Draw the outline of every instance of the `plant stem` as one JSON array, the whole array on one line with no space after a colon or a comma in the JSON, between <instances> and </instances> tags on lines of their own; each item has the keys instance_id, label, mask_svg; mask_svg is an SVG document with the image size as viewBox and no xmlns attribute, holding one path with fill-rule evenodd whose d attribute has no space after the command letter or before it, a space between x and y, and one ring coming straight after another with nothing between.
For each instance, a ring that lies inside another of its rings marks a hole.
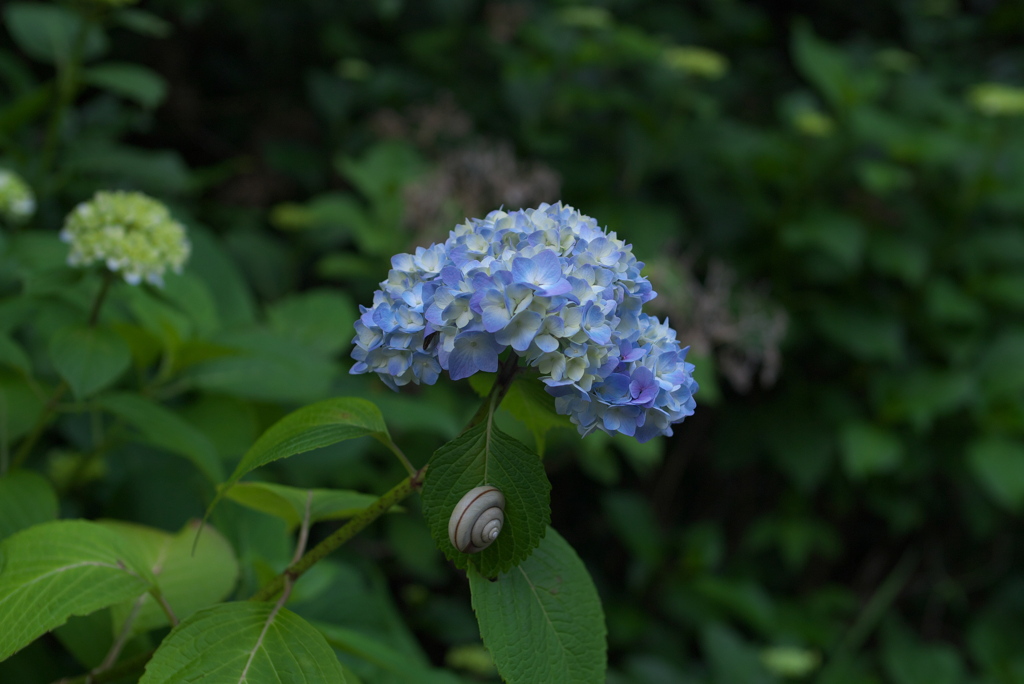
<instances>
[{"instance_id":1,"label":"plant stem","mask_svg":"<svg viewBox=\"0 0 1024 684\"><path fill-rule=\"evenodd\" d=\"M140 671L153 656L154 650L142 653L100 672L90 673L76 677L57 680L54 684L97 684L124 679L128 675Z\"/></svg>"},{"instance_id":2,"label":"plant stem","mask_svg":"<svg viewBox=\"0 0 1024 684\"><path fill-rule=\"evenodd\" d=\"M114 280L115 276L112 271L104 269L103 274L103 280L99 290L93 302L87 321L88 327L95 328L99 319L100 310Z\"/></svg>"},{"instance_id":3,"label":"plant stem","mask_svg":"<svg viewBox=\"0 0 1024 684\"><path fill-rule=\"evenodd\" d=\"M510 388L520 368L518 364L519 358L513 351L504 361L499 368L496 379L487 397L477 412L465 427L464 432L488 419L498 407Z\"/></svg>"},{"instance_id":4,"label":"plant stem","mask_svg":"<svg viewBox=\"0 0 1024 684\"><path fill-rule=\"evenodd\" d=\"M172 628L176 626L179 622L179 621L166 599L158 587L154 586L149 593L154 599L166 615Z\"/></svg>"},{"instance_id":5,"label":"plant stem","mask_svg":"<svg viewBox=\"0 0 1024 684\"><path fill-rule=\"evenodd\" d=\"M41 436L55 412L58 403L69 388L67 382L62 380L55 389L31 432L21 444L11 463L11 468L15 469L22 465ZM87 322L88 328L95 328L98 321L100 311L114 279L114 274L109 271L104 271L103 281L91 307Z\"/></svg>"},{"instance_id":6,"label":"plant stem","mask_svg":"<svg viewBox=\"0 0 1024 684\"><path fill-rule=\"evenodd\" d=\"M58 402L69 388L66 381L62 381L56 388L44 408L40 416L29 435L22 442L11 463L11 468L16 469L22 465L43 433L49 421L55 413Z\"/></svg>"},{"instance_id":7,"label":"plant stem","mask_svg":"<svg viewBox=\"0 0 1024 684\"><path fill-rule=\"evenodd\" d=\"M888 610L911 577L917 565L917 554L912 550L908 550L878 588L864 607L857 619L830 655L830 661L822 673L827 672L835 662L855 653Z\"/></svg>"},{"instance_id":8,"label":"plant stem","mask_svg":"<svg viewBox=\"0 0 1024 684\"><path fill-rule=\"evenodd\" d=\"M400 461L410 476L411 477L416 474L416 469L400 448L388 437L384 439L379 439Z\"/></svg>"},{"instance_id":9,"label":"plant stem","mask_svg":"<svg viewBox=\"0 0 1024 684\"><path fill-rule=\"evenodd\" d=\"M340 547L373 522L393 506L400 502L420 487L427 466L405 479L305 554L252 596L250 600L257 601L269 601L285 590L315 564Z\"/></svg>"}]
</instances>

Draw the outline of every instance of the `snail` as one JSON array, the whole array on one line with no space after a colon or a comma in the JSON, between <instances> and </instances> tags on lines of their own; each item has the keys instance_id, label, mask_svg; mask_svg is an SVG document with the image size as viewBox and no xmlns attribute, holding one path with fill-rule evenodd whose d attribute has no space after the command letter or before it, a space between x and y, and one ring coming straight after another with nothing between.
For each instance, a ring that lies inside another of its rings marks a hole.
<instances>
[{"instance_id":1,"label":"snail","mask_svg":"<svg viewBox=\"0 0 1024 684\"><path fill-rule=\"evenodd\" d=\"M475 488L466 493L455 507L449 522L449 539L454 547L463 553L474 553L482 550L491 544L500 534L504 521L505 498L501 491L492 486L484 485Z\"/></svg>"}]
</instances>

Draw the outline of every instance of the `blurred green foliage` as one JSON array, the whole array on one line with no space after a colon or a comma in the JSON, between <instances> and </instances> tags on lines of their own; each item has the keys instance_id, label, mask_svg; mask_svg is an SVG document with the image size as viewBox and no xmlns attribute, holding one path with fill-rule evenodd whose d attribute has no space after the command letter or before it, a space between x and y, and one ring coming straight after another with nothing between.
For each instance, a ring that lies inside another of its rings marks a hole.
<instances>
[{"instance_id":1,"label":"blurred green foliage","mask_svg":"<svg viewBox=\"0 0 1024 684\"><path fill-rule=\"evenodd\" d=\"M115 517L177 532L213 498L210 472L230 468L267 426L299 404L345 394L373 399L415 464L457 433L474 408L472 391L446 382L393 395L374 379L347 376L347 345L358 302L368 304L394 253L439 240L463 216L563 199L619 233L648 265L661 315L670 315L700 372L699 410L666 441L646 445L558 428L532 435L506 411L501 428L544 451L552 488L552 521L584 559L600 590L609 629L611 683L1024 683L1024 220L1024 4L927 0L762 4L737 0L564 2L375 0L371 2L152 0L142 8L98 10L86 32L76 12L60 4L9 3L0 37L0 165L20 172L39 196L35 220L0 231L0 439L6 463L28 436L62 375L89 410L63 412L28 462L60 496L60 516ZM427 681L427 664L449 665L471 682L496 679L481 651L465 582L446 566L420 516L390 516L298 584L292 610L324 628L348 668L366 682ZM97 330L80 329L100 278L67 269L57 231L65 212L102 187L145 191L169 203L191 232L193 259L163 290L114 288ZM380 446L361 439L271 465L261 477L285 485L383 492L402 475ZM290 557L284 523L226 501L212 519L240 555L240 597L251 593ZM74 622L0 666L0 680L44 681L95 666L93 634ZM43 509L3 534L56 515Z\"/></svg>"}]
</instances>

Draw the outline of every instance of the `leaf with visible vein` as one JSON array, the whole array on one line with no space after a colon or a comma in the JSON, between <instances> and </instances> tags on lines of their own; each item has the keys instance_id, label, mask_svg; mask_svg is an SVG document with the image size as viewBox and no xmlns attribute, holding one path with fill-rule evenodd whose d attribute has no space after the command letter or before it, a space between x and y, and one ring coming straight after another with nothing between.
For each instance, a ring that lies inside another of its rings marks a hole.
<instances>
[{"instance_id":1,"label":"leaf with visible vein","mask_svg":"<svg viewBox=\"0 0 1024 684\"><path fill-rule=\"evenodd\" d=\"M550 521L550 485L539 456L511 437L501 431L488 419L437 450L431 459L422 491L424 512L432 535L439 548L459 567L465 569L472 563L480 573L491 578L525 560L540 541ZM506 501L504 526L497 540L480 552L472 555L459 552L451 544L448 538L449 516L463 495L473 488L485 484L501 489Z\"/></svg>"},{"instance_id":2,"label":"leaf with visible vein","mask_svg":"<svg viewBox=\"0 0 1024 684\"><path fill-rule=\"evenodd\" d=\"M0 662L41 636L64 623L73 615L86 615L106 607L136 597L153 586L152 575L129 544L117 533L96 523L79 520L49 522L26 529L6 539L0 546Z\"/></svg>"},{"instance_id":3,"label":"leaf with visible vein","mask_svg":"<svg viewBox=\"0 0 1024 684\"><path fill-rule=\"evenodd\" d=\"M345 677L336 655L319 632L299 616L272 603L237 602L218 605L198 612L180 623L164 640L147 665L140 684L178 684L200 680L205 684L232 684L272 682L276 684L298 684L345 683Z\"/></svg>"},{"instance_id":4,"label":"leaf with visible vein","mask_svg":"<svg viewBox=\"0 0 1024 684\"><path fill-rule=\"evenodd\" d=\"M288 414L268 429L246 453L222 489L230 487L246 474L258 467L277 460L353 438L370 435L382 440L390 439L380 411L372 402L356 398L338 398L315 403Z\"/></svg>"},{"instance_id":5,"label":"leaf with visible vein","mask_svg":"<svg viewBox=\"0 0 1024 684\"><path fill-rule=\"evenodd\" d=\"M239 565L230 543L214 528L208 527L193 549L193 543L199 524L198 520L188 523L176 534L136 524L119 521L105 521L101 522L132 543L159 583L162 595L179 620L185 619L198 610L214 604L226 598L235 586L239 572ZM152 597L146 594L133 601L126 602L113 607L114 628L119 632L128 616L134 616L130 629L137 634L168 624L168 616Z\"/></svg>"},{"instance_id":6,"label":"leaf with visible vein","mask_svg":"<svg viewBox=\"0 0 1024 684\"><path fill-rule=\"evenodd\" d=\"M604 683L607 655L605 620L597 591L584 565L570 545L550 527L540 545L528 559L494 581L488 580L472 569L468 572L473 606L478 618L481 635L503 679L509 684L532 684L540 682Z\"/></svg>"},{"instance_id":7,"label":"leaf with visible vein","mask_svg":"<svg viewBox=\"0 0 1024 684\"><path fill-rule=\"evenodd\" d=\"M350 490L307 489L262 482L242 482L233 486L225 496L230 499L248 507L281 518L293 529L300 524L306 512L307 495L312 491L312 497L309 503L309 519L311 523L326 520L333 520L351 518L378 500L377 496ZM390 510L402 510L396 506Z\"/></svg>"}]
</instances>

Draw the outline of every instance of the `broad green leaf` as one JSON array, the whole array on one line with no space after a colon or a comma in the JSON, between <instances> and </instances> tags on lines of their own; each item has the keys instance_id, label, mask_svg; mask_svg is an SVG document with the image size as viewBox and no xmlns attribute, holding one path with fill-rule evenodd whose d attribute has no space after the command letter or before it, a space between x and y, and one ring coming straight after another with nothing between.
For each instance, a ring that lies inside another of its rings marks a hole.
<instances>
[{"instance_id":1,"label":"broad green leaf","mask_svg":"<svg viewBox=\"0 0 1024 684\"><path fill-rule=\"evenodd\" d=\"M210 336L220 328L220 320L213 294L205 281L192 273L186 272L181 274L169 274L165 276L165 284L161 292L162 297L171 302L190 319L197 337Z\"/></svg>"},{"instance_id":2,"label":"broad green leaf","mask_svg":"<svg viewBox=\"0 0 1024 684\"><path fill-rule=\"evenodd\" d=\"M345 677L335 654L322 635L307 622L293 613L272 603L238 602L218 605L198 612L180 623L164 640L147 665L139 684L177 684L182 682L203 680L204 684L228 684L273 682L277 684L319 684L327 682L345 684Z\"/></svg>"},{"instance_id":3,"label":"broad green leaf","mask_svg":"<svg viewBox=\"0 0 1024 684\"><path fill-rule=\"evenodd\" d=\"M143 288L133 288L125 292L133 315L140 325L160 339L167 350L177 350L185 340L191 339L193 333L191 321L183 313L160 297Z\"/></svg>"},{"instance_id":4,"label":"broad green leaf","mask_svg":"<svg viewBox=\"0 0 1024 684\"><path fill-rule=\"evenodd\" d=\"M219 241L213 237L209 230L200 225L189 224L189 237L193 248L188 264L188 272L196 275L206 283L208 291L213 298L221 321L226 325L234 325L239 326L252 323L255 317L255 304L252 293L236 262L231 259Z\"/></svg>"},{"instance_id":5,"label":"broad green leaf","mask_svg":"<svg viewBox=\"0 0 1024 684\"><path fill-rule=\"evenodd\" d=\"M69 62L72 57L71 52L83 20L80 14L56 5L40 3L10 3L3 12L6 28L17 45L27 54L35 59L52 64ZM86 59L97 56L106 50L107 40L99 25L95 23L87 27L82 56Z\"/></svg>"},{"instance_id":6,"label":"broad green leaf","mask_svg":"<svg viewBox=\"0 0 1024 684\"><path fill-rule=\"evenodd\" d=\"M15 470L0 478L0 541L14 533L40 523L56 520L58 513L58 503L57 496L49 482L39 474L26 470Z\"/></svg>"},{"instance_id":7,"label":"broad green leaf","mask_svg":"<svg viewBox=\"0 0 1024 684\"><path fill-rule=\"evenodd\" d=\"M49 349L51 358L59 374L67 381L76 397L84 398L113 383L130 366L131 356L128 346L115 332L107 328L81 326L62 330L52 338Z\"/></svg>"},{"instance_id":8,"label":"broad green leaf","mask_svg":"<svg viewBox=\"0 0 1024 684\"><path fill-rule=\"evenodd\" d=\"M336 291L323 289L308 291L279 300L268 308L267 314L270 325L282 337L292 339L326 355L334 354L349 345L354 334L353 325L358 314L357 308L349 297Z\"/></svg>"},{"instance_id":9,"label":"broad green leaf","mask_svg":"<svg viewBox=\"0 0 1024 684\"><path fill-rule=\"evenodd\" d=\"M815 320L821 331L832 343L846 350L858 359L866 361L898 361L904 354L904 331L900 320L896 316L863 310L849 309L831 305L820 309Z\"/></svg>"},{"instance_id":10,"label":"broad green leaf","mask_svg":"<svg viewBox=\"0 0 1024 684\"><path fill-rule=\"evenodd\" d=\"M39 396L37 387L30 383L26 377L19 373L0 367L0 445L9 445L17 438L29 432L36 423L44 408L45 398Z\"/></svg>"},{"instance_id":11,"label":"broad green leaf","mask_svg":"<svg viewBox=\"0 0 1024 684\"><path fill-rule=\"evenodd\" d=\"M518 420L525 424L534 437L538 453L543 456L546 444L546 435L549 430L556 428L575 429L568 417L557 413L553 396L546 392L542 383L535 378L521 376L514 381L501 403L501 408L506 410ZM486 396L489 392L496 374L477 373L470 378L471 385L482 396Z\"/></svg>"},{"instance_id":12,"label":"broad green leaf","mask_svg":"<svg viewBox=\"0 0 1024 684\"><path fill-rule=\"evenodd\" d=\"M473 569L468 570L473 607L477 615L481 635L504 681L510 684L531 684L542 682L604 683L607 653L605 620L597 591L584 565L571 547L557 532L549 528L540 545L529 558L492 582Z\"/></svg>"},{"instance_id":13,"label":"broad green leaf","mask_svg":"<svg viewBox=\"0 0 1024 684\"><path fill-rule=\"evenodd\" d=\"M1000 437L986 437L974 441L968 449L968 461L976 479L994 500L1011 511L1019 511L1024 505L1024 444L1018 441Z\"/></svg>"},{"instance_id":14,"label":"broad green leaf","mask_svg":"<svg viewBox=\"0 0 1024 684\"><path fill-rule=\"evenodd\" d=\"M235 355L202 363L190 368L184 375L201 388L213 392L249 399L279 403L309 403L321 399L328 394L332 380L337 373L337 366L316 355L298 353L293 341L266 330L248 330L240 332L228 332L220 334L210 341L235 350Z\"/></svg>"},{"instance_id":15,"label":"broad green leaf","mask_svg":"<svg viewBox=\"0 0 1024 684\"><path fill-rule=\"evenodd\" d=\"M141 35L157 38L163 38L169 36L173 30L172 24L154 14L147 11L134 8L123 8L113 14L112 18L115 24L124 27Z\"/></svg>"},{"instance_id":16,"label":"broad green leaf","mask_svg":"<svg viewBox=\"0 0 1024 684\"><path fill-rule=\"evenodd\" d=\"M734 630L718 622L712 622L705 627L701 636L702 650L714 677L713 681L722 684L769 684L775 680L767 672L756 649Z\"/></svg>"},{"instance_id":17,"label":"broad green leaf","mask_svg":"<svg viewBox=\"0 0 1024 684\"><path fill-rule=\"evenodd\" d=\"M993 339L984 354L978 368L981 376L983 393L992 397L1003 394L1013 396L1024 390L1024 330L1016 328L1005 330Z\"/></svg>"},{"instance_id":18,"label":"broad green leaf","mask_svg":"<svg viewBox=\"0 0 1024 684\"><path fill-rule=\"evenodd\" d=\"M215 484L223 479L223 470L214 446L204 434L170 410L139 395L124 392L104 395L97 400L100 406L122 418L136 428L148 443L189 459Z\"/></svg>"},{"instance_id":19,"label":"broad green leaf","mask_svg":"<svg viewBox=\"0 0 1024 684\"><path fill-rule=\"evenodd\" d=\"M192 521L175 535L157 529L119 521L105 521L100 523L114 530L122 537L131 541L141 561L146 564L158 582L163 596L179 620L183 620L197 611L225 599L233 589L238 579L239 566L231 545L216 529L207 526L197 541L196 536L200 523ZM168 624L167 616L150 594L144 594L137 599L113 607L115 631L120 632L127 618L133 615L130 628L133 633L139 634Z\"/></svg>"},{"instance_id":20,"label":"broad green leaf","mask_svg":"<svg viewBox=\"0 0 1024 684\"><path fill-rule=\"evenodd\" d=\"M431 459L422 491L425 516L436 544L458 567L465 569L471 564L482 574L489 577L505 572L528 557L543 536L550 520L550 487L540 457L515 440L503 433L488 419L436 451ZM504 525L500 535L490 546L475 554L465 554L455 549L449 541L448 532L449 517L460 499L471 489L486 484L500 489L506 500Z\"/></svg>"},{"instance_id":21,"label":"broad green leaf","mask_svg":"<svg viewBox=\"0 0 1024 684\"><path fill-rule=\"evenodd\" d=\"M816 87L837 108L846 109L874 98L884 85L885 81L877 70L856 68L846 52L818 38L807 21L797 21L793 27L791 48L794 60L802 75Z\"/></svg>"},{"instance_id":22,"label":"broad green leaf","mask_svg":"<svg viewBox=\"0 0 1024 684\"><path fill-rule=\"evenodd\" d=\"M228 490L226 497L248 507L282 518L292 528L300 525L305 514L307 497L312 491L312 498L310 502L310 521L315 522L323 520L342 519L352 517L377 500L376 496L349 490L305 489L261 482L245 482L236 484Z\"/></svg>"},{"instance_id":23,"label":"broad green leaf","mask_svg":"<svg viewBox=\"0 0 1024 684\"><path fill-rule=\"evenodd\" d=\"M872 236L868 251L869 260L878 271L901 279L909 285L916 285L922 282L928 272L929 254L924 243L888 233L879 233Z\"/></svg>"},{"instance_id":24,"label":"broad green leaf","mask_svg":"<svg viewBox=\"0 0 1024 684\"><path fill-rule=\"evenodd\" d=\"M844 469L851 478L858 479L878 473L890 471L898 466L902 459L902 446L898 438L891 432L866 423L852 423L843 429L840 438Z\"/></svg>"},{"instance_id":25,"label":"broad green leaf","mask_svg":"<svg viewBox=\"0 0 1024 684\"><path fill-rule=\"evenodd\" d=\"M11 339L7 334L0 333L0 364L5 365L25 373L31 373L31 365L28 357L18 344Z\"/></svg>"},{"instance_id":26,"label":"broad green leaf","mask_svg":"<svg viewBox=\"0 0 1024 684\"><path fill-rule=\"evenodd\" d=\"M963 662L957 652L947 644L922 642L907 628L891 617L882 630L881 661L888 678L894 684L917 684L925 682L929 684L961 684L966 681Z\"/></svg>"},{"instance_id":27,"label":"broad green leaf","mask_svg":"<svg viewBox=\"0 0 1024 684\"><path fill-rule=\"evenodd\" d=\"M863 224L847 215L821 211L814 211L797 221L784 226L781 233L782 243L789 248L797 250L809 249L822 252L830 256L848 271L855 269L861 261L864 249L865 233Z\"/></svg>"},{"instance_id":28,"label":"broad green leaf","mask_svg":"<svg viewBox=\"0 0 1024 684\"><path fill-rule=\"evenodd\" d=\"M243 476L258 467L274 461L346 440L364 436L372 436L383 441L390 440L382 415L375 405L368 401L357 398L338 398L319 402L290 413L269 428L246 453L222 489L232 486Z\"/></svg>"},{"instance_id":29,"label":"broad green leaf","mask_svg":"<svg viewBox=\"0 0 1024 684\"><path fill-rule=\"evenodd\" d=\"M146 108L154 108L163 102L167 93L167 83L160 75L150 69L137 64L109 62L91 67L83 71L83 80L87 83L132 100Z\"/></svg>"},{"instance_id":30,"label":"broad green leaf","mask_svg":"<svg viewBox=\"0 0 1024 684\"><path fill-rule=\"evenodd\" d=\"M349 193L331 192L315 196L304 204L286 203L275 205L270 214L270 221L276 227L283 230L304 230L317 229L327 232L333 237L338 239L346 237L355 232L371 230L364 207L356 197ZM360 226L357 231L352 228L356 225Z\"/></svg>"},{"instance_id":31,"label":"broad green leaf","mask_svg":"<svg viewBox=\"0 0 1024 684\"><path fill-rule=\"evenodd\" d=\"M361 632L333 624L314 622L314 626L323 634L330 646L336 650L344 652L377 666L397 677L398 681L419 684L453 684L461 681L449 672L430 668L411 659L404 653L395 649L391 646Z\"/></svg>"},{"instance_id":32,"label":"broad green leaf","mask_svg":"<svg viewBox=\"0 0 1024 684\"><path fill-rule=\"evenodd\" d=\"M63 166L67 173L88 177L93 184L120 187L130 187L162 197L180 195L189 189L191 177L188 167L179 153L172 150L152 150L113 143L108 140L87 141L83 140L68 148Z\"/></svg>"},{"instance_id":33,"label":"broad green leaf","mask_svg":"<svg viewBox=\"0 0 1024 684\"><path fill-rule=\"evenodd\" d=\"M0 556L3 564L0 570L0 662L40 636L62 624L73 615L86 615L98 610L136 597L149 589L154 582L149 570L126 541L115 532L97 523L79 520L45 522L17 533L0 543Z\"/></svg>"}]
</instances>

